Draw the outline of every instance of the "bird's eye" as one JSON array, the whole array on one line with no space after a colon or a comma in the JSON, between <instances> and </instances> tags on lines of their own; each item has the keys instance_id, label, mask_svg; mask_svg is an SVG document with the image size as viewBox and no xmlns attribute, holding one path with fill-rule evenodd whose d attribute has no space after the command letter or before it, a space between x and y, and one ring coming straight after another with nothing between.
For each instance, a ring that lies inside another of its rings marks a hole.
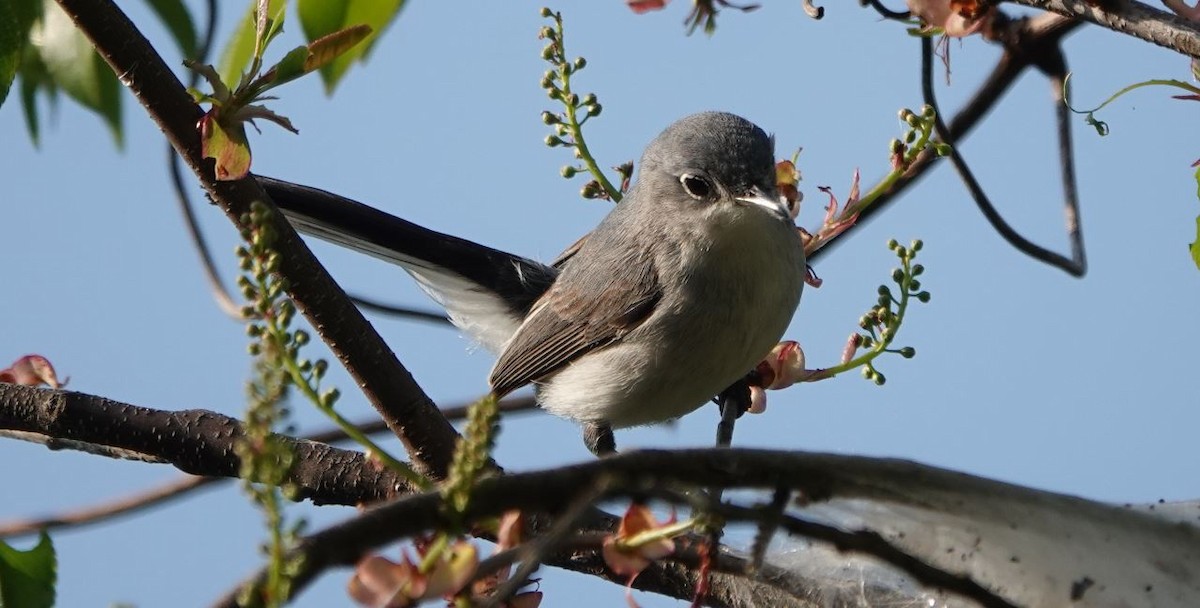
<instances>
[{"instance_id":1,"label":"bird's eye","mask_svg":"<svg viewBox=\"0 0 1200 608\"><path fill-rule=\"evenodd\" d=\"M680 177L680 181L687 193L694 198L699 199L708 198L712 191L712 187L706 178L689 174L685 174Z\"/></svg>"}]
</instances>

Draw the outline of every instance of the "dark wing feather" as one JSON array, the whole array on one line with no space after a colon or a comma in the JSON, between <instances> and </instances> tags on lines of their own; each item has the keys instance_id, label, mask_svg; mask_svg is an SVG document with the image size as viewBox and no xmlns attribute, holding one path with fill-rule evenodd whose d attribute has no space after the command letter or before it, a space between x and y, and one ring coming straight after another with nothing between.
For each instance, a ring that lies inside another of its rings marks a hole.
<instances>
[{"instance_id":1,"label":"dark wing feather","mask_svg":"<svg viewBox=\"0 0 1200 608\"><path fill-rule=\"evenodd\" d=\"M501 396L550 374L586 353L610 344L638 326L650 315L661 298L661 288L653 262L647 252L639 252L645 258L609 265L602 274L591 268L578 268L563 274L561 278L536 305L501 354L491 374L490 383L496 395ZM610 280L602 282L593 278L606 273Z\"/></svg>"}]
</instances>

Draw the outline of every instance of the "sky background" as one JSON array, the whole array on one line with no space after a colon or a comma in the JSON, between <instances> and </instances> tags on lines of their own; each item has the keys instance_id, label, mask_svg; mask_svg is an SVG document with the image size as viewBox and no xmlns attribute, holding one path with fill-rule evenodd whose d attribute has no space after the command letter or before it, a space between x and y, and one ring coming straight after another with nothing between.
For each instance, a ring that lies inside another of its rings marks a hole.
<instances>
[{"instance_id":1,"label":"sky background","mask_svg":"<svg viewBox=\"0 0 1200 608\"><path fill-rule=\"evenodd\" d=\"M1113 131L1104 138L1076 119L1075 144L1089 272L1081 281L1017 253L989 228L948 165L941 168L817 263L824 287L807 291L786 337L802 342L812 367L835 364L845 340L896 262L884 242L920 238L931 303L913 308L896 344L916 347L916 359L883 358L887 386L877 387L854 374L771 394L767 414L740 420L735 445L898 457L1058 492L1121 503L1200 498L1195 446L1200 417L1195 386L1200 273L1187 255L1198 209L1192 163L1200 154L1194 104L1170 99L1164 88L1127 95L1100 114ZM172 199L159 131L126 93L126 147L117 151L100 120L64 99L37 147L30 143L15 97L0 109L0 246L6 273L0 293L0 366L28 352L47 355L74 390L161 409L204 408L239 416L249 367L244 330L215 307ZM540 88L539 2L411 2L363 67L355 68L331 101L315 76L286 86L270 107L293 119L298 137L268 124L252 138L255 172L329 189L429 227L547 261L597 223L610 205L578 198L582 181L558 177L570 153L545 147L541 111L557 109ZM902 134L896 112L920 106L918 45L901 26L848 3L831 3L820 23L803 15L800 2L774 2L749 15L725 10L715 36L684 35L685 1L642 16L614 1L555 6L565 11L567 52L590 60L574 86L598 94L605 113L587 126L588 143L604 167L637 158L645 144L672 121L693 112L718 108L742 114L775 134L781 158L802 145L803 226L819 224L826 185L844 199L855 167L869 184L887 169L887 141ZM259 515L230 482L158 511L96 527L58 533L60 606L206 605L258 565ZM1033 241L1065 251L1050 85L1028 72L962 149L1005 218ZM116 461L4 439L0 444L0 520L52 513L146 489L181 475L170 467ZM372 321L429 394L444 406L482 395L492 358L450 329L376 317ZM1077 106L1093 106L1124 85L1150 78L1188 78L1187 60L1142 42L1085 25L1066 44ZM590 459L574 424L535 412L505 422L496 457L511 471ZM313 249L350 291L425 307L431 305L402 270L316 242ZM673 425L617 433L621 448L709 446L715 430L716 408L704 408ZM978 39L952 43L952 84L938 77L943 106L957 108L988 72L999 51ZM619 587L578 576L543 571L547 606L612 606L624 603ZM228 278L234 276L236 234L218 209L201 203L199 212ZM299 606L344 606L347 571L338 571L301 596ZM173 66L181 59L143 3L123 5ZM327 381L342 388L341 408L353 419L367 418L372 411L339 369ZM353 515L349 508L292 507L316 529ZM296 421L304 431L326 427L319 415L297 401ZM223 3L222 40L243 9ZM291 23L274 56L300 41ZM639 596L646 606L676 605L663 597Z\"/></svg>"}]
</instances>

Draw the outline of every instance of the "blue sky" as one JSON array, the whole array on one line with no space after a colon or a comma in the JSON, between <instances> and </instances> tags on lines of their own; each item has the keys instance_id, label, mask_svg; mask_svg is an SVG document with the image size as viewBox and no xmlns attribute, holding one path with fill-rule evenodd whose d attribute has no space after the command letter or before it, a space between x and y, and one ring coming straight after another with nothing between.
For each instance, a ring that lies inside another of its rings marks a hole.
<instances>
[{"instance_id":1,"label":"blue sky","mask_svg":"<svg viewBox=\"0 0 1200 608\"><path fill-rule=\"evenodd\" d=\"M1078 119L1074 135L1090 273L1080 281L1023 257L994 234L946 165L818 263L824 287L807 291L786 337L801 341L813 366L830 365L895 263L884 242L920 238L931 304L914 308L897 342L917 347L917 358L882 361L888 384L879 388L852 375L771 394L767 414L742 418L734 440L737 445L901 457L1050 490L1123 503L1200 497L1195 469L1197 304L1200 274L1187 255L1199 206L1190 163L1200 156L1193 105L1151 88L1123 98L1100 114L1113 131L1102 139ZM117 151L100 120L64 102L34 149L13 98L0 111L0 157L5 192L0 233L7 287L0 292L0 364L32 351L48 356L76 390L162 409L203 408L238 415L249 366L243 330L214 307L170 196L161 136L127 95L125 150ZM539 3L412 2L373 53L329 100L315 77L286 86L271 107L293 119L300 136L266 125L253 139L255 172L331 189L424 225L547 261L599 221L609 205L577 197L581 183L557 176L569 154L544 146L540 112L553 107L540 87ZM698 110L721 109L742 114L775 134L781 157L802 145L803 226L820 222L823 185L844 197L856 166L868 184L887 169L887 141L901 134L896 110L920 105L917 44L897 25L849 4L829 5L821 23L805 17L799 3L772 3L752 14L725 11L715 37L683 35L684 2L638 17L618 1L554 7L565 11L568 53L589 59L575 87L598 94L605 110L586 135L603 166L636 158L645 144L671 121ZM124 600L142 606L206 604L257 565L258 515L228 483L164 510L99 527L55 534L60 560L60 606L93 606ZM1065 249L1049 86L1039 74L1026 74L962 149L990 195L1013 225L1036 242ZM179 475L172 469L2 441L0 520L53 512L149 487ZM491 358L451 330L378 318L374 323L435 401L451 405L483 394ZM1146 78L1187 78L1187 60L1139 41L1084 26L1066 42L1077 106L1097 103L1118 88ZM571 423L538 413L512 419L503 428L496 457L510 470L531 469L590 458ZM380 261L313 244L336 278L352 291L422 306L430 305L403 272ZM977 39L952 43L952 84L939 77L941 102L957 108L986 74L999 51ZM711 443L717 414L706 408L673 425L618 433L622 448L699 446ZM542 583L549 605L611 606L624 601L618 587L551 572ZM232 277L236 234L216 208L201 204L202 221ZM298 606L343 605L347 573L339 571L301 597ZM181 59L140 3L126 7L175 66ZM355 419L371 412L340 371L329 378L343 388L342 408ZM292 508L318 527L353 515L351 509ZM320 416L297 403L300 428L324 428ZM663 598L642 597L645 605L674 605ZM235 11L227 9L221 31L229 32Z\"/></svg>"}]
</instances>

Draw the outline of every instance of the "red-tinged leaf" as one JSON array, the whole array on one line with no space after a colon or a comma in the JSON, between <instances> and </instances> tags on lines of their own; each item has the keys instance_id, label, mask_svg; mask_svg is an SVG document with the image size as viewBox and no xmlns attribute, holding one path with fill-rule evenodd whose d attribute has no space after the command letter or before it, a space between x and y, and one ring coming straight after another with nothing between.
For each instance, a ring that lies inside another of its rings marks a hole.
<instances>
[{"instance_id":1,"label":"red-tinged leaf","mask_svg":"<svg viewBox=\"0 0 1200 608\"><path fill-rule=\"evenodd\" d=\"M0 370L0 382L31 386L47 385L56 390L66 385L66 380L60 382L52 365L44 356L33 354L20 357L10 367Z\"/></svg>"},{"instance_id":2,"label":"red-tinged leaf","mask_svg":"<svg viewBox=\"0 0 1200 608\"><path fill-rule=\"evenodd\" d=\"M243 123L235 122L228 126L222 125L214 112L211 111L203 116L200 122L202 153L203 158L212 158L215 162L214 173L217 180L224 181L232 181L243 178L249 171L251 163L251 154Z\"/></svg>"},{"instance_id":3,"label":"red-tinged leaf","mask_svg":"<svg viewBox=\"0 0 1200 608\"><path fill-rule=\"evenodd\" d=\"M669 0L627 0L627 4L631 10L637 14L641 14L652 11L664 9Z\"/></svg>"},{"instance_id":4,"label":"red-tinged leaf","mask_svg":"<svg viewBox=\"0 0 1200 608\"><path fill-rule=\"evenodd\" d=\"M370 36L373 28L364 24L359 24L327 35L315 40L308 45L309 54L303 68L308 72L322 68Z\"/></svg>"},{"instance_id":5,"label":"red-tinged leaf","mask_svg":"<svg viewBox=\"0 0 1200 608\"><path fill-rule=\"evenodd\" d=\"M384 31L396 18L405 4L405 0L343 0L339 3L326 0L298 0L297 11L305 37L311 42L343 29L361 24L371 27L371 32L364 42L351 46L319 68L327 93L331 93L355 61L364 61Z\"/></svg>"},{"instance_id":6,"label":"red-tinged leaf","mask_svg":"<svg viewBox=\"0 0 1200 608\"><path fill-rule=\"evenodd\" d=\"M298 134L298 130L295 128L287 117L275 113L264 106L258 105L250 105L238 110L234 118L240 122L249 122L253 125L253 120L258 119L266 120L274 123L293 133Z\"/></svg>"}]
</instances>

